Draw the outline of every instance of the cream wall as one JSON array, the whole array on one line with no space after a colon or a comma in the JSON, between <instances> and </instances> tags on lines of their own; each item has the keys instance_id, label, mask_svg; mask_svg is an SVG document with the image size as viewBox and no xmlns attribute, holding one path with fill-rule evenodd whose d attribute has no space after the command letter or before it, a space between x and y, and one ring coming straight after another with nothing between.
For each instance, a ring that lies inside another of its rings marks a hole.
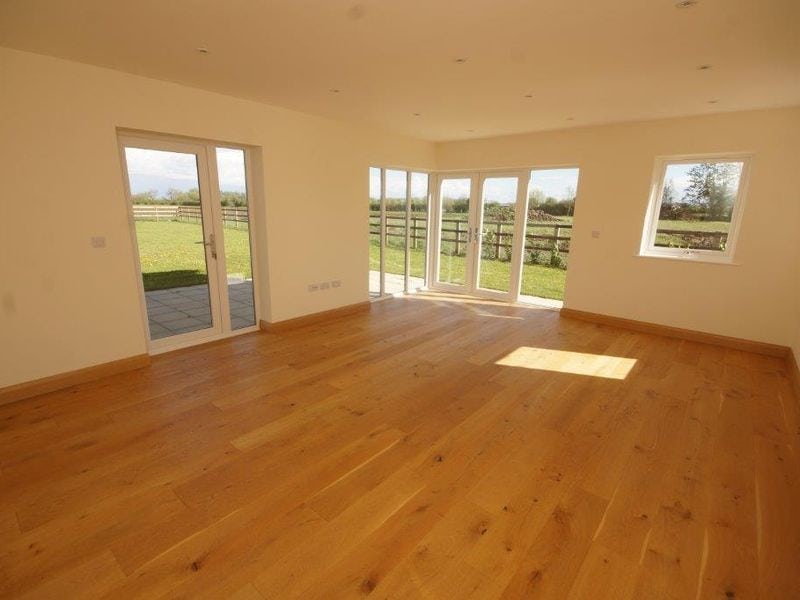
<instances>
[{"instance_id":1,"label":"cream wall","mask_svg":"<svg viewBox=\"0 0 800 600\"><path fill-rule=\"evenodd\" d=\"M760 341L800 347L798 336L797 240L800 235L800 186L796 183L800 167L800 107L586 128L458 142L437 144L437 166L444 170L557 165L578 165L581 169L565 304L569 308ZM718 152L752 152L754 157L735 266L638 257L655 156ZM590 237L593 229L601 231L598 239Z\"/></svg>"},{"instance_id":2,"label":"cream wall","mask_svg":"<svg viewBox=\"0 0 800 600\"><path fill-rule=\"evenodd\" d=\"M270 285L262 277L262 317L275 321L361 301L367 297L367 168L372 163L424 168L434 167L434 152L431 144L244 100L113 71L7 49L0 49L0 387L147 352L134 270L134 258L117 148L116 128L140 129L250 145L262 148L255 178L262 179L267 204L256 206L256 227L261 237L260 258L269 261ZM341 278L342 288L311 294L306 291L309 282ZM106 249L90 248L90 236L107 236Z\"/></svg>"},{"instance_id":3,"label":"cream wall","mask_svg":"<svg viewBox=\"0 0 800 600\"><path fill-rule=\"evenodd\" d=\"M800 252L799 250L796 268L797 296L796 310L797 324L794 339L792 345L793 356L797 364L798 370L800 370ZM798 246L800 246L800 235L798 235Z\"/></svg>"},{"instance_id":4,"label":"cream wall","mask_svg":"<svg viewBox=\"0 0 800 600\"><path fill-rule=\"evenodd\" d=\"M0 387L146 352L116 138L116 128L146 130L258 146L256 179L263 181L266 202L254 207L262 267L269 267L270 281L262 277L262 317L276 321L364 300L367 296L367 167L371 164L447 170L576 164L582 168L565 305L572 308L786 345L800 355L800 235L800 197L794 181L800 169L800 108L567 130L437 145L182 86L27 53L0 48ZM655 155L749 151L755 155L735 266L636 258ZM344 283L340 289L308 294L307 283L337 278ZM91 249L90 236L106 235L106 249ZM591 238L591 229L600 229L600 239Z\"/></svg>"}]
</instances>

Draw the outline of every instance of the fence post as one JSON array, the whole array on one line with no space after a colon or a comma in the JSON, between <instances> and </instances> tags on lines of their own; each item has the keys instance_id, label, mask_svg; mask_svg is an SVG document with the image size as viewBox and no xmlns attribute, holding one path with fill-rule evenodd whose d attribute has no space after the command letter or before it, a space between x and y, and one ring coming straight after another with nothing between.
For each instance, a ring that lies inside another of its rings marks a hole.
<instances>
[{"instance_id":1,"label":"fence post","mask_svg":"<svg viewBox=\"0 0 800 600\"><path fill-rule=\"evenodd\" d=\"M496 229L495 252L495 256L496 260L500 260L500 249L502 230L502 222L498 221L496 224Z\"/></svg>"},{"instance_id":2,"label":"fence post","mask_svg":"<svg viewBox=\"0 0 800 600\"><path fill-rule=\"evenodd\" d=\"M460 237L460 220L456 220L455 223L456 223L455 238L455 253L456 257L459 253Z\"/></svg>"},{"instance_id":3,"label":"fence post","mask_svg":"<svg viewBox=\"0 0 800 600\"><path fill-rule=\"evenodd\" d=\"M559 242L560 242L559 238L560 234L560 228L558 225L554 226L555 238L555 246L558 251L560 251L560 246Z\"/></svg>"}]
</instances>

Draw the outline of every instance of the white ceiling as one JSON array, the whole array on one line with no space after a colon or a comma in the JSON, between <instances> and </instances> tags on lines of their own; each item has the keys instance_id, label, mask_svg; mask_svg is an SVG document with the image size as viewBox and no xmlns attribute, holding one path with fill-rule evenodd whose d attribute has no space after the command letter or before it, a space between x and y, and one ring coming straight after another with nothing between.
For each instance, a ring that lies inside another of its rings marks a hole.
<instances>
[{"instance_id":1,"label":"white ceiling","mask_svg":"<svg viewBox=\"0 0 800 600\"><path fill-rule=\"evenodd\" d=\"M364 122L423 139L448 140L604 123L800 104L800 0L700 0L690 8L677 8L674 0L71 0L3 0L0 4L0 45L76 60L331 117ZM197 52L197 47L208 47L208 55Z\"/></svg>"}]
</instances>

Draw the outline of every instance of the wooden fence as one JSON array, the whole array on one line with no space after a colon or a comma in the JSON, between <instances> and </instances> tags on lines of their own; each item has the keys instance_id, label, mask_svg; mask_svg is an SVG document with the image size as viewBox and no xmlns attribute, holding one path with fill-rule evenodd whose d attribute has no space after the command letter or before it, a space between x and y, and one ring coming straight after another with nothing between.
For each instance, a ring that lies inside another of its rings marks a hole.
<instances>
[{"instance_id":1,"label":"wooden fence","mask_svg":"<svg viewBox=\"0 0 800 600\"><path fill-rule=\"evenodd\" d=\"M201 207L196 205L185 205L181 206L171 205L133 205L134 220L163 221L172 221L196 223L201 222L202 216ZM249 222L248 207L233 207L221 206L223 226L238 228L246 228Z\"/></svg>"},{"instance_id":2,"label":"wooden fence","mask_svg":"<svg viewBox=\"0 0 800 600\"><path fill-rule=\"evenodd\" d=\"M538 231L552 229L552 234L538 233L526 233L526 242L525 249L531 251L540 250L552 250L555 245L561 253L568 253L572 225L561 223L528 223L528 230ZM503 221L484 221L482 245L484 251L489 250L494 252L493 257L499 257L502 249L511 254L513 233L507 229L513 228L513 222ZM465 254L468 243L468 226L466 221L457 219L442 219L442 245L447 244L454 255ZM423 217L410 217L411 247L415 249L424 245L427 235L427 219ZM391 244L391 238L400 238L405 240L405 216L386 216L386 244ZM380 214L370 214L370 235L380 236Z\"/></svg>"},{"instance_id":3,"label":"wooden fence","mask_svg":"<svg viewBox=\"0 0 800 600\"><path fill-rule=\"evenodd\" d=\"M560 253L566 254L570 253L570 245L572 225L558 222L528 222L526 230L525 251L551 251L555 249ZM655 245L661 247L676 246L718 250L727 242L728 232L663 229L659 229ZM501 256L501 249L509 258L512 248L513 230L513 222L505 221L483 221L482 252L489 257L496 258ZM457 256L466 253L468 241L468 221L456 219L442 219L441 245ZM386 215L386 242L389 246L394 238L400 242L392 245L402 246L406 237L405 232L405 216ZM420 216L410 216L411 244L412 249L423 248L427 237L427 218ZM380 237L380 213L372 212L370 216L370 235Z\"/></svg>"}]
</instances>

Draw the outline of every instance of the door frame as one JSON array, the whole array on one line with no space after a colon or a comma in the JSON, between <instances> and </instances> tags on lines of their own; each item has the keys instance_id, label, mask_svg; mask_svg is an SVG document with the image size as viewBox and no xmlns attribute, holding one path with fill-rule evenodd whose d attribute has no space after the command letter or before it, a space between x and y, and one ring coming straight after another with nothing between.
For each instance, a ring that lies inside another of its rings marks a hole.
<instances>
[{"instance_id":1,"label":"door frame","mask_svg":"<svg viewBox=\"0 0 800 600\"><path fill-rule=\"evenodd\" d=\"M480 172L479 176L478 201L475 207L476 238L474 242L474 266L472 295L511 302L515 302L518 298L521 284L522 264L522 256L525 244L525 218L528 200L527 195L529 179L529 171L517 170ZM515 214L509 282L509 290L505 292L480 287L481 244L483 233L483 190L486 180L496 178L517 178L518 182L514 214Z\"/></svg>"},{"instance_id":2,"label":"door frame","mask_svg":"<svg viewBox=\"0 0 800 600\"><path fill-rule=\"evenodd\" d=\"M439 172L431 175L432 186L431 197L430 256L428 278L430 290L456 293L510 302L517 302L520 292L522 269L522 258L525 242L525 225L528 203L528 187L530 179L530 169L498 169L494 170L479 170ZM480 288L480 261L483 218L483 189L485 181L494 178L517 178L518 182L510 276L510 283L508 292ZM442 181L448 179L470 179L470 204L468 214L468 248L465 258L465 285L457 285L438 281L442 219L440 194Z\"/></svg>"},{"instance_id":3,"label":"door frame","mask_svg":"<svg viewBox=\"0 0 800 600\"><path fill-rule=\"evenodd\" d=\"M253 221L253 206L252 153L247 146L160 134L151 134L118 130L117 139L124 193L122 198L126 204L134 263L133 273L139 293L140 311L148 354L155 355L212 341L259 330L260 308L259 293L256 281L258 270L256 251L257 243ZM196 155L204 243L210 234L214 233L216 245L216 257L212 257L212 248L204 244L209 291L209 297L212 325L208 328L155 340L151 339L145 292L143 283L125 147L132 147ZM225 257L225 241L216 157L217 147L242 150L244 154L251 269L253 284L254 326L232 330L227 289L227 273ZM207 193L202 193L205 186Z\"/></svg>"}]
</instances>

